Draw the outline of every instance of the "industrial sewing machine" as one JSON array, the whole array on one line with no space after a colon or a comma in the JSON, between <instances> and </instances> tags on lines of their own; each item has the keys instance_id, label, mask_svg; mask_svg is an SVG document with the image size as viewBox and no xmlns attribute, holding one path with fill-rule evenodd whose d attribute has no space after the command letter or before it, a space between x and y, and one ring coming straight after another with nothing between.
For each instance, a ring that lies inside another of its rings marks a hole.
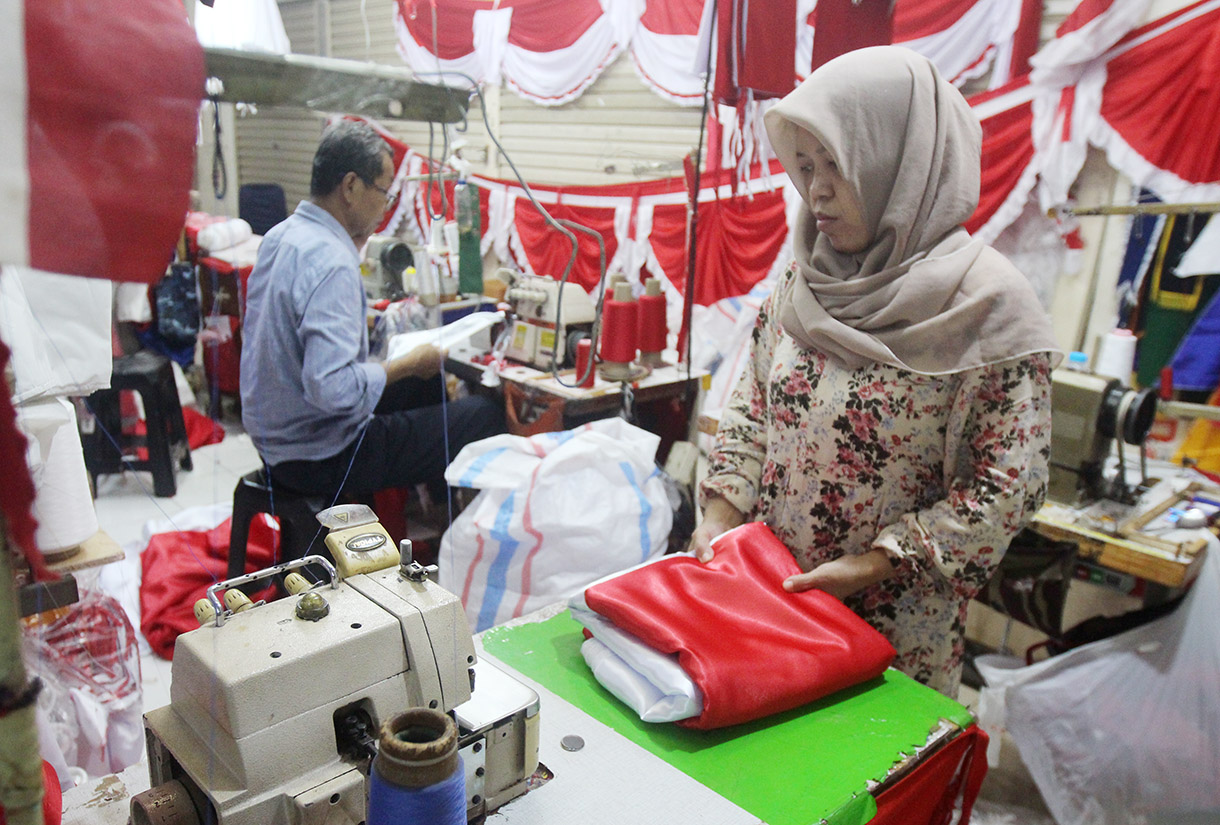
<instances>
[{"instance_id":1,"label":"industrial sewing machine","mask_svg":"<svg viewBox=\"0 0 1220 825\"><path fill-rule=\"evenodd\" d=\"M367 776L381 722L410 707L429 707L452 713L459 726L459 749L465 768L468 819L477 818L524 792L538 761L538 694L488 663L478 661L460 599L428 580L427 569L409 559L409 543L404 542L404 559L366 506L345 504L317 515L330 530L326 540L335 565L318 555L214 584L195 609L202 626L179 637L175 650L170 704L144 716L152 789L131 799L131 822L135 825L314 825L355 825L366 821ZM238 588L256 580L283 573L292 597L254 606ZM325 570L329 581L315 586L291 570L307 565Z\"/></svg>"},{"instance_id":2,"label":"industrial sewing machine","mask_svg":"<svg viewBox=\"0 0 1220 825\"><path fill-rule=\"evenodd\" d=\"M407 269L415 265L415 256L406 242L391 236L372 236L368 240L364 250L364 258L361 264L361 272L367 294L374 299L387 298L393 300L400 298L414 287L407 280Z\"/></svg>"},{"instance_id":3,"label":"industrial sewing machine","mask_svg":"<svg viewBox=\"0 0 1220 825\"><path fill-rule=\"evenodd\" d=\"M509 358L546 370L551 369L552 357L562 366L571 360L569 354L574 353L578 339L590 335L597 312L587 292L578 284L569 282L560 289L560 283L548 276L530 276L501 269L500 274L511 284L504 295L513 310L514 318L507 353Z\"/></svg>"},{"instance_id":4,"label":"industrial sewing machine","mask_svg":"<svg viewBox=\"0 0 1220 825\"><path fill-rule=\"evenodd\" d=\"M1136 391L1122 385L1117 379L1068 369L1059 369L1052 372L1052 438L1048 498L1069 505L1101 498L1112 498L1130 503L1134 494L1126 483L1123 444L1137 445L1143 457L1143 444L1152 426L1158 402L1152 388ZM1116 442L1120 461L1114 483L1107 483L1103 477L1103 466Z\"/></svg>"}]
</instances>

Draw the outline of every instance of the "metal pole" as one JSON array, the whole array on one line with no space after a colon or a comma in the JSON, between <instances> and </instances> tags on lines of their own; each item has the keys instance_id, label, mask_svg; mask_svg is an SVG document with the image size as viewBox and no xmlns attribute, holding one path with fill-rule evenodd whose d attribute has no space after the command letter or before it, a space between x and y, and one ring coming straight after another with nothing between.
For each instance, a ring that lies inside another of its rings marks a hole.
<instances>
[{"instance_id":1,"label":"metal pole","mask_svg":"<svg viewBox=\"0 0 1220 825\"><path fill-rule=\"evenodd\" d=\"M1111 205L1083 208L1062 207L1057 210L1060 214L1079 216L1142 215L1147 214L1154 215L1204 213L1220 212L1220 203L1214 202L1190 203L1171 203L1152 202L1123 205Z\"/></svg>"},{"instance_id":2,"label":"metal pole","mask_svg":"<svg viewBox=\"0 0 1220 825\"><path fill-rule=\"evenodd\" d=\"M5 713L0 712L0 795L8 825L42 825L43 777L33 703L26 703ZM6 701L24 695L28 688L27 676L22 658L18 603L10 554L6 538L4 520L0 517L0 700Z\"/></svg>"}]
</instances>

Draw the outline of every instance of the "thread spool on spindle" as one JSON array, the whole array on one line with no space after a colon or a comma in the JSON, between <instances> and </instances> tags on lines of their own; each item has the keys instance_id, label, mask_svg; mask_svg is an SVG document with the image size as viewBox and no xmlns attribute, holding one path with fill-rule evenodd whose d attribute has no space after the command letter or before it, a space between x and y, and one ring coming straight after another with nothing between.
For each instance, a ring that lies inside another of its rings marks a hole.
<instances>
[{"instance_id":1,"label":"thread spool on spindle","mask_svg":"<svg viewBox=\"0 0 1220 825\"><path fill-rule=\"evenodd\" d=\"M587 338L583 338L577 343L576 356L575 377L580 387L585 388L593 388L595 381L596 373L591 364L592 356L592 341Z\"/></svg>"},{"instance_id":2,"label":"thread spool on spindle","mask_svg":"<svg viewBox=\"0 0 1220 825\"><path fill-rule=\"evenodd\" d=\"M1126 386L1130 385L1137 345L1137 338L1131 330L1118 328L1110 331L1102 337L1094 370L1094 374L1118 379Z\"/></svg>"},{"instance_id":3,"label":"thread spool on spindle","mask_svg":"<svg viewBox=\"0 0 1220 825\"><path fill-rule=\"evenodd\" d=\"M452 719L440 711L427 708L412 708L391 718L381 726L378 751L369 774L368 825L396 825L409 822L430 825L466 825L465 776L458 750L458 730Z\"/></svg>"},{"instance_id":4,"label":"thread spool on spindle","mask_svg":"<svg viewBox=\"0 0 1220 825\"><path fill-rule=\"evenodd\" d=\"M639 316L638 345L641 363L651 367L663 366L662 352L665 347L667 339L666 310L666 300L661 291L660 280L650 277L645 283L645 293L639 298Z\"/></svg>"},{"instance_id":5,"label":"thread spool on spindle","mask_svg":"<svg viewBox=\"0 0 1220 825\"><path fill-rule=\"evenodd\" d=\"M611 381L629 380L632 374L631 365L636 355L638 335L638 311L629 283L615 283L613 297L604 301L600 352L602 363L602 376Z\"/></svg>"}]
</instances>

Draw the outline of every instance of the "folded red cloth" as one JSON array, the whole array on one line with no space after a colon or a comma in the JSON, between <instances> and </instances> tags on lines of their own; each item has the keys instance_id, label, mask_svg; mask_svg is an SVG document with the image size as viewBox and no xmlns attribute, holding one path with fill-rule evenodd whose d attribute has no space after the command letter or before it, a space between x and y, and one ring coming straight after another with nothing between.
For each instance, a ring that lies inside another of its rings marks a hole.
<instances>
[{"instance_id":1,"label":"folded red cloth","mask_svg":"<svg viewBox=\"0 0 1220 825\"><path fill-rule=\"evenodd\" d=\"M703 713L677 723L687 727L709 729L740 723L789 710L882 674L896 654L889 641L835 598L819 589L790 594L782 589L783 579L800 572L791 554L765 524L751 522L717 539L714 559L706 565L689 556L670 557L587 588L584 597L589 608L662 653L677 654L682 667L703 692Z\"/></svg>"}]
</instances>

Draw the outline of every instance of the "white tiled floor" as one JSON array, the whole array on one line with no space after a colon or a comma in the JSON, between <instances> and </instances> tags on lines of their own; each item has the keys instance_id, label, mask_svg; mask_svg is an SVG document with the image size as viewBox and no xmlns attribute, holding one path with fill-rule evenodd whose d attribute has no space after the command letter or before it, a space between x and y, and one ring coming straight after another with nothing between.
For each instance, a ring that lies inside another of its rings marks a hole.
<instances>
[{"instance_id":1,"label":"white tiled floor","mask_svg":"<svg viewBox=\"0 0 1220 825\"><path fill-rule=\"evenodd\" d=\"M98 485L96 507L100 527L129 552L123 564L110 565L97 583L127 606L138 629L139 550L146 544L145 526L151 521L176 520L189 508L229 505L236 480L259 465L258 455L237 421L225 419L226 437L220 444L205 446L193 452L194 470L178 474L178 492L173 498L154 498L151 494L151 478L145 472L101 477ZM990 771L983 786L972 821L975 825L1055 825L1015 748L1007 739L1002 749L1000 765ZM161 706L169 702L170 663L149 651L142 656L145 710ZM973 708L978 698L974 691L964 687L962 701Z\"/></svg>"}]
</instances>

